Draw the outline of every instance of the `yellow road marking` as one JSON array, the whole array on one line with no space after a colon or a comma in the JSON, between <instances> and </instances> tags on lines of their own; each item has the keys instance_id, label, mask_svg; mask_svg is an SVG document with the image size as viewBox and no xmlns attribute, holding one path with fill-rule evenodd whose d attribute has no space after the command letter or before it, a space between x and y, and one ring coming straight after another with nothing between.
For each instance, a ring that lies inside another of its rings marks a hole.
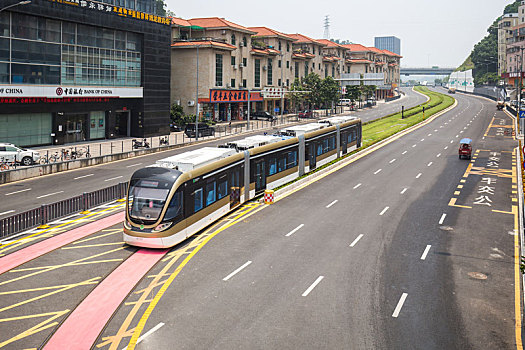
<instances>
[{"instance_id":1,"label":"yellow road marking","mask_svg":"<svg viewBox=\"0 0 525 350\"><path fill-rule=\"evenodd\" d=\"M67 287L75 287L80 285L77 283L75 284L70 284L53 286L43 287L34 288L30 289L18 290L4 292L0 292L0 295L3 295L14 294L32 292L39 291L57 289L61 289ZM96 277L81 283L83 284L81 285L93 284L97 284L100 277Z\"/></svg>"},{"instance_id":2,"label":"yellow road marking","mask_svg":"<svg viewBox=\"0 0 525 350\"><path fill-rule=\"evenodd\" d=\"M460 195L460 191L456 191L455 190L454 195Z\"/></svg>"},{"instance_id":3,"label":"yellow road marking","mask_svg":"<svg viewBox=\"0 0 525 350\"><path fill-rule=\"evenodd\" d=\"M267 207L267 205L263 205L246 214L241 220L223 226L211 234L198 245L175 270L157 293L140 320L127 347L128 350L133 350L135 347L138 339L151 313L158 303L160 299L164 294L175 278L189 261L214 237L219 233L228 228Z\"/></svg>"},{"instance_id":4,"label":"yellow road marking","mask_svg":"<svg viewBox=\"0 0 525 350\"><path fill-rule=\"evenodd\" d=\"M511 210L511 212L506 211L502 211L493 209L492 211L498 213L508 214L512 215L514 214Z\"/></svg>"},{"instance_id":5,"label":"yellow road marking","mask_svg":"<svg viewBox=\"0 0 525 350\"><path fill-rule=\"evenodd\" d=\"M458 185L457 188L459 189L461 189L465 186L463 185Z\"/></svg>"},{"instance_id":6,"label":"yellow road marking","mask_svg":"<svg viewBox=\"0 0 525 350\"><path fill-rule=\"evenodd\" d=\"M495 118L493 117L487 129L486 130L485 134L483 135L486 137L489 131L492 126L493 122Z\"/></svg>"},{"instance_id":7,"label":"yellow road marking","mask_svg":"<svg viewBox=\"0 0 525 350\"><path fill-rule=\"evenodd\" d=\"M520 256L519 247L520 249L518 234L514 235L514 259L515 291L515 327L516 345L518 350L523 350L522 340L521 335L521 314L520 273ZM514 219L515 233L519 232L519 228L518 207L514 204L512 208L514 215Z\"/></svg>"},{"instance_id":8,"label":"yellow road marking","mask_svg":"<svg viewBox=\"0 0 525 350\"><path fill-rule=\"evenodd\" d=\"M451 200L450 200L448 205L450 206L464 208L472 209L472 207L468 206L459 205L455 204L457 200L457 198L451 198Z\"/></svg>"},{"instance_id":9,"label":"yellow road marking","mask_svg":"<svg viewBox=\"0 0 525 350\"><path fill-rule=\"evenodd\" d=\"M124 242L114 242L110 243L104 243L87 245L77 246L66 247L60 248L64 250L71 249L87 248L96 247L106 246L115 245L123 245L126 243Z\"/></svg>"},{"instance_id":10,"label":"yellow road marking","mask_svg":"<svg viewBox=\"0 0 525 350\"><path fill-rule=\"evenodd\" d=\"M84 239L73 242L72 245L74 245L87 242L93 240L111 235L118 233L122 233L123 232L122 228L117 228L119 229L108 229L102 230L102 232L108 232L101 235L94 236ZM112 231L110 232L107 231Z\"/></svg>"}]
</instances>

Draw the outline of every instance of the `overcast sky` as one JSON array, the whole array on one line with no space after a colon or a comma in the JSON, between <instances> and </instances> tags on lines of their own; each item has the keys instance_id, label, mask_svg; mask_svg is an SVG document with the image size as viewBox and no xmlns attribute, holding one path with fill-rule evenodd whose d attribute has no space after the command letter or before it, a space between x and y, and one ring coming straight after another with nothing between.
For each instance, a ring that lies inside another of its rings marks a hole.
<instances>
[{"instance_id":1,"label":"overcast sky","mask_svg":"<svg viewBox=\"0 0 525 350\"><path fill-rule=\"evenodd\" d=\"M323 37L324 30L323 23L325 15L330 15L330 29L331 39L345 39L368 46L374 46L374 37L393 35L401 39L402 67L420 67L429 66L458 67L469 54L473 46L487 34L486 30L495 18L502 14L505 5L514 2L509 0L402 0L398 1L386 0L365 1L361 0L334 0L330 1L292 0L239 1L233 0L197 0L187 1L165 0L169 7L177 16L186 19L200 17L223 17L242 26L265 26L286 33L299 33L318 39Z\"/></svg>"}]
</instances>

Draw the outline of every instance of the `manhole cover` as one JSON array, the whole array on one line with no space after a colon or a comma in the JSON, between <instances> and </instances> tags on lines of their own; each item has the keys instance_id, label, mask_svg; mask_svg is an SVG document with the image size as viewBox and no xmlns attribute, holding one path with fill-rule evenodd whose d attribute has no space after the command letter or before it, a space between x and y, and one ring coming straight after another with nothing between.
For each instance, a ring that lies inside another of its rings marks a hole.
<instances>
[{"instance_id":1,"label":"manhole cover","mask_svg":"<svg viewBox=\"0 0 525 350\"><path fill-rule=\"evenodd\" d=\"M451 231L454 229L450 226L440 226L439 228L444 231Z\"/></svg>"},{"instance_id":2,"label":"manhole cover","mask_svg":"<svg viewBox=\"0 0 525 350\"><path fill-rule=\"evenodd\" d=\"M468 274L470 278L481 280L485 280L487 279L487 275L484 274L479 272L469 272Z\"/></svg>"}]
</instances>

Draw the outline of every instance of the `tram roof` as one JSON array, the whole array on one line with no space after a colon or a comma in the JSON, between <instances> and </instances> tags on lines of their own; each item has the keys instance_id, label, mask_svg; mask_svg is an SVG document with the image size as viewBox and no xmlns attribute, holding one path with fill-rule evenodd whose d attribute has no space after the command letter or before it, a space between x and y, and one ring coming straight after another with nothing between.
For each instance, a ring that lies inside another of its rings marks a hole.
<instances>
[{"instance_id":1,"label":"tram roof","mask_svg":"<svg viewBox=\"0 0 525 350\"><path fill-rule=\"evenodd\" d=\"M177 169L183 172L187 172L227 157L236 154L235 149L226 148L204 147L202 148L158 160L155 164L155 166Z\"/></svg>"}]
</instances>

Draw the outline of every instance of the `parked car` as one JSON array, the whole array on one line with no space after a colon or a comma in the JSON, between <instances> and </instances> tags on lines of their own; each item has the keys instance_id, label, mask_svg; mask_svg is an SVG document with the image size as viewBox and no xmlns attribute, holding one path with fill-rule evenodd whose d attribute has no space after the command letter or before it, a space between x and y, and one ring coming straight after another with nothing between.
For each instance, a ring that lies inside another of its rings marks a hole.
<instances>
[{"instance_id":1,"label":"parked car","mask_svg":"<svg viewBox=\"0 0 525 350\"><path fill-rule=\"evenodd\" d=\"M313 114L311 110L305 110L303 111L299 111L298 116L300 118L312 118Z\"/></svg>"},{"instance_id":2,"label":"parked car","mask_svg":"<svg viewBox=\"0 0 525 350\"><path fill-rule=\"evenodd\" d=\"M40 159L40 155L38 151L29 149L25 149L9 143L0 143L0 162L14 162L22 164L27 166L31 165L35 163Z\"/></svg>"},{"instance_id":3,"label":"parked car","mask_svg":"<svg viewBox=\"0 0 525 350\"><path fill-rule=\"evenodd\" d=\"M366 100L366 105L367 107L371 107L376 105L376 103L375 99L370 99Z\"/></svg>"},{"instance_id":4,"label":"parked car","mask_svg":"<svg viewBox=\"0 0 525 350\"><path fill-rule=\"evenodd\" d=\"M341 106L345 106L349 107L351 104L351 100L349 99L340 99L338 105Z\"/></svg>"},{"instance_id":5,"label":"parked car","mask_svg":"<svg viewBox=\"0 0 525 350\"><path fill-rule=\"evenodd\" d=\"M214 136L215 132L214 128L204 123L199 123L197 128L195 123L188 123L185 128L184 133L189 137L196 137L197 131L196 133L196 129L198 128L198 137L209 136Z\"/></svg>"},{"instance_id":6,"label":"parked car","mask_svg":"<svg viewBox=\"0 0 525 350\"><path fill-rule=\"evenodd\" d=\"M264 120L272 122L276 120L276 117L265 111L259 111L251 113L251 118L255 120Z\"/></svg>"},{"instance_id":7,"label":"parked car","mask_svg":"<svg viewBox=\"0 0 525 350\"><path fill-rule=\"evenodd\" d=\"M175 132L182 131L182 128L179 126L173 123L170 123L170 131Z\"/></svg>"}]
</instances>

